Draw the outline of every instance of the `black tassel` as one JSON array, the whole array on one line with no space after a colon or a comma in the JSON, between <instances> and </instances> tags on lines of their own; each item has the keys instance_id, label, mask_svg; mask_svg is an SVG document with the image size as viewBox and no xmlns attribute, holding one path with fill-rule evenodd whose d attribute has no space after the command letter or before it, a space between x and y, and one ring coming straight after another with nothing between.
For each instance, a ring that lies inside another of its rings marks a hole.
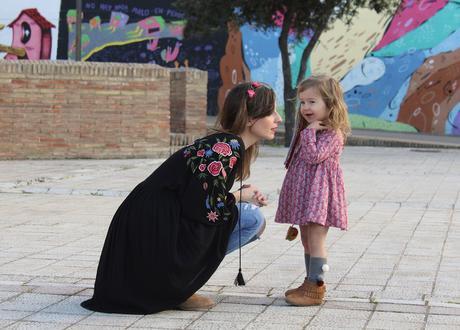
<instances>
[{"instance_id":1,"label":"black tassel","mask_svg":"<svg viewBox=\"0 0 460 330\"><path fill-rule=\"evenodd\" d=\"M245 281L243 277L243 275L241 271L241 270L240 268L237 276L235 279L234 284L236 286L245 286Z\"/></svg>"},{"instance_id":2,"label":"black tassel","mask_svg":"<svg viewBox=\"0 0 460 330\"><path fill-rule=\"evenodd\" d=\"M242 267L241 246L241 218L242 204L241 206L242 200L242 188L243 190L242 179L243 175L242 168L243 170L242 162L243 158L243 154L242 152L241 156L240 173L240 198L239 202L240 206L240 209L238 213L239 238L239 271L236 278L235 277L234 285L237 286L243 286L245 285L245 281L243 277L241 269Z\"/></svg>"}]
</instances>

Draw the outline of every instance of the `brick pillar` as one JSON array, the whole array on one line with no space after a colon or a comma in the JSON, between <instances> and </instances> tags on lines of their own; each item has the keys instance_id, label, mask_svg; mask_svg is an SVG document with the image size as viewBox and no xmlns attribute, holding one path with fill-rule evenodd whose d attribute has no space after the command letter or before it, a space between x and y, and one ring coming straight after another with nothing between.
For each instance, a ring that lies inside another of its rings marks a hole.
<instances>
[{"instance_id":1,"label":"brick pillar","mask_svg":"<svg viewBox=\"0 0 460 330\"><path fill-rule=\"evenodd\" d=\"M207 82L207 72L195 69L176 69L172 70L171 75L171 133L180 133L192 136L205 136L206 130Z\"/></svg>"}]
</instances>

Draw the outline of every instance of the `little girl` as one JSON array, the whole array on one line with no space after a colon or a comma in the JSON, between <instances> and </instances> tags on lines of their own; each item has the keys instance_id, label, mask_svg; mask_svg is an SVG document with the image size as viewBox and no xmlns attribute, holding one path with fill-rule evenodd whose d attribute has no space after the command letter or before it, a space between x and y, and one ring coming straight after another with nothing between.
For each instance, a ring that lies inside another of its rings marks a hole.
<instances>
[{"instance_id":1,"label":"little girl","mask_svg":"<svg viewBox=\"0 0 460 330\"><path fill-rule=\"evenodd\" d=\"M286 301L292 305L303 306L318 305L323 302L326 289L324 283L324 272L328 270L325 242L329 227L337 227L346 231L348 222L342 170L339 164L339 157L343 149L344 142L350 131L350 127L346 105L343 98L343 93L339 84L335 79L325 76L312 76L300 83L297 96L300 102L300 106L297 116L297 128L285 164L287 171L279 198L279 204L275 220L279 223L285 223L296 224L300 226L301 238L304 249L307 276L303 284L298 288L289 290L285 293Z\"/></svg>"}]
</instances>

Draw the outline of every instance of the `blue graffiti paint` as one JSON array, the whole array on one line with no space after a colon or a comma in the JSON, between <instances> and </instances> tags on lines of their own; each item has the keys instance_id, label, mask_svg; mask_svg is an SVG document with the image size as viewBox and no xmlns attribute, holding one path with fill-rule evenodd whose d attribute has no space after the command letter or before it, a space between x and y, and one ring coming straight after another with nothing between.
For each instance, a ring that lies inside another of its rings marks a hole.
<instances>
[{"instance_id":1,"label":"blue graffiti paint","mask_svg":"<svg viewBox=\"0 0 460 330\"><path fill-rule=\"evenodd\" d=\"M450 112L446 121L445 126L445 133L448 134L456 135L460 135L460 103L458 103Z\"/></svg>"},{"instance_id":2,"label":"blue graffiti paint","mask_svg":"<svg viewBox=\"0 0 460 330\"><path fill-rule=\"evenodd\" d=\"M368 85L358 85L349 90L345 95L345 100L349 107L349 112L374 117L379 117L383 114L390 101L394 99L403 84L417 69L424 61L425 57L423 51L417 51L410 54L388 58L381 58L385 66L385 74L379 79Z\"/></svg>"},{"instance_id":3,"label":"blue graffiti paint","mask_svg":"<svg viewBox=\"0 0 460 330\"><path fill-rule=\"evenodd\" d=\"M445 52L453 51L459 48L460 48L460 29L458 29L439 44L431 49L425 51L425 56L427 57L431 57L439 54Z\"/></svg>"},{"instance_id":4,"label":"blue graffiti paint","mask_svg":"<svg viewBox=\"0 0 460 330\"><path fill-rule=\"evenodd\" d=\"M407 93L410 83L411 78L409 76L399 89L395 97L391 100L384 110L380 115L380 118L390 121L395 122L398 116L402 102Z\"/></svg>"}]
</instances>

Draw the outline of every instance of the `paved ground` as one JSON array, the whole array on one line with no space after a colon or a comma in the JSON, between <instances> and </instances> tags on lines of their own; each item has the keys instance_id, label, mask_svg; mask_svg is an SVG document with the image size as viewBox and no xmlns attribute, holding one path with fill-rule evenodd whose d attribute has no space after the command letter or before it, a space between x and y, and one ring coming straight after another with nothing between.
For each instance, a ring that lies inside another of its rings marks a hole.
<instances>
[{"instance_id":1,"label":"paved ground","mask_svg":"<svg viewBox=\"0 0 460 330\"><path fill-rule=\"evenodd\" d=\"M282 163L286 149L264 147L253 169L252 182L264 188L272 202L265 210L269 222L264 238L243 249L244 275L247 281L247 287L233 287L233 280L237 272L237 253L230 254L202 291L220 302L209 312L169 311L149 316L110 315L86 311L78 305L91 294L98 259L109 221L124 195L161 163L160 159L122 160L0 161L0 327L15 329L31 328L56 329L124 328L253 329L351 328L356 329L456 329L460 328L460 150L416 150L393 148L347 147L343 160L349 203L350 229L346 232L331 230L328 238L330 271L327 278L328 290L326 303L322 307L300 308L287 306L282 298L285 289L299 284L303 277L303 258L299 239L291 243L283 239L287 226L272 223L283 174Z\"/></svg>"}]
</instances>

